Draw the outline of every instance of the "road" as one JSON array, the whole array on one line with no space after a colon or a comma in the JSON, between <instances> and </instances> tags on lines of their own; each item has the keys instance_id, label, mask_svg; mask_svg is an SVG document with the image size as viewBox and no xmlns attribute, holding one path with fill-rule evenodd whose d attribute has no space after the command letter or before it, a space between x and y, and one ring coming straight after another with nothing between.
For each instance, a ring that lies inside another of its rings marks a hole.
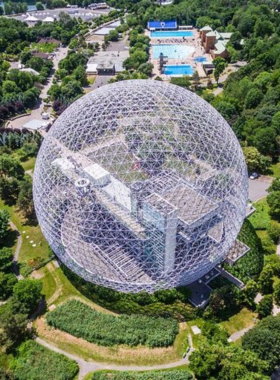
<instances>
[{"instance_id":1,"label":"road","mask_svg":"<svg viewBox=\"0 0 280 380\"><path fill-rule=\"evenodd\" d=\"M249 199L253 202L257 201L258 200L267 196L267 190L273 180L273 178L272 177L264 176L259 176L261 177L255 180L248 180L249 188Z\"/></svg>"},{"instance_id":2,"label":"road","mask_svg":"<svg viewBox=\"0 0 280 380\"><path fill-rule=\"evenodd\" d=\"M32 110L30 115L19 118L9 122L7 126L15 128L20 128L26 123L34 119L45 121L42 118L41 113L43 112L44 102L43 104L43 99L47 97L47 93L52 84L54 77L55 71L57 70L59 61L66 57L68 51L68 47L63 48L62 46L56 53L53 59L53 63L54 65L51 75L48 77L47 82L44 86L41 92L39 100L37 104Z\"/></svg>"},{"instance_id":3,"label":"road","mask_svg":"<svg viewBox=\"0 0 280 380\"><path fill-rule=\"evenodd\" d=\"M55 346L38 337L36 339L37 343L38 343L45 347L63 355L77 362L80 368L78 380L82 380L86 374L93 371L102 370L107 369L105 370L128 371L141 371L158 370L178 367L184 365L188 364L190 355L194 351L191 334L189 334L188 337L190 348L190 350L186 356L186 357L176 362L166 364L151 366L138 366L134 365L128 366L122 365L124 366L119 365L100 363L91 361L89 362L77 356L70 354L67 352L58 348Z\"/></svg>"}]
</instances>

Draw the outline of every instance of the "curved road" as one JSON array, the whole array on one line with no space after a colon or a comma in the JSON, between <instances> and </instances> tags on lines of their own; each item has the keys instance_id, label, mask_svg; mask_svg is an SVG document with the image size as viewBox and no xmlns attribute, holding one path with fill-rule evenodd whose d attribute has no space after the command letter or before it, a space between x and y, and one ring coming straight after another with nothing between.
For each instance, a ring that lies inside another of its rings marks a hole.
<instances>
[{"instance_id":1,"label":"curved road","mask_svg":"<svg viewBox=\"0 0 280 380\"><path fill-rule=\"evenodd\" d=\"M108 364L100 363L92 361L89 362L77 356L71 354L65 351L60 349L53 345L38 337L35 339L38 343L47 348L51 350L61 354L67 357L72 360L76 361L79 366L79 375L78 380L82 380L86 374L93 371L102 370L106 369L106 370L129 371L141 371L156 370L172 368L178 367L183 365L188 364L190 354L194 351L191 334L188 335L190 350L186 356L186 357L176 362L166 364L151 366L143 366L129 365L131 366Z\"/></svg>"}]
</instances>

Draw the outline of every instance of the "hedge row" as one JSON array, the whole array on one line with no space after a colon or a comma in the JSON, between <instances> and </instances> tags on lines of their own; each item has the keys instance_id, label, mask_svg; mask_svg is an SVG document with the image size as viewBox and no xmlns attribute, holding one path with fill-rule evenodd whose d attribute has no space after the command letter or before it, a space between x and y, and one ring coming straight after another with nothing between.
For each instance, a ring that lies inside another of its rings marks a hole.
<instances>
[{"instance_id":1,"label":"hedge row","mask_svg":"<svg viewBox=\"0 0 280 380\"><path fill-rule=\"evenodd\" d=\"M20 346L17 358L12 362L12 369L17 380L73 380L76 376L79 370L77 363L60 354L54 352L43 347L34 341L27 341Z\"/></svg>"},{"instance_id":2,"label":"hedge row","mask_svg":"<svg viewBox=\"0 0 280 380\"><path fill-rule=\"evenodd\" d=\"M89 306L77 300L70 300L47 314L46 319L49 325L78 337L82 338L90 342L106 346L112 346L118 344L125 344L131 346L136 346L140 344L150 347L165 347L169 346L173 343L178 332L178 324L176 320L169 318L168 319L144 316L127 316L129 315L115 316L96 311Z\"/></svg>"},{"instance_id":3,"label":"hedge row","mask_svg":"<svg viewBox=\"0 0 280 380\"><path fill-rule=\"evenodd\" d=\"M175 370L173 371L159 371L141 372L143 373L135 372L114 372L116 373L108 372L98 372L94 373L91 379L94 380L192 380L193 378L192 374L187 371L183 371Z\"/></svg>"}]
</instances>

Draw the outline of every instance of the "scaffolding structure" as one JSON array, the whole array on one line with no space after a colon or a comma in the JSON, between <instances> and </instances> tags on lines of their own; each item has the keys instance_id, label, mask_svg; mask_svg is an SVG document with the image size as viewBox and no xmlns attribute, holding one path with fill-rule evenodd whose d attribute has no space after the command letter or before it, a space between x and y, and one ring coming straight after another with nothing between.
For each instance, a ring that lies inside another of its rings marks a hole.
<instances>
[{"instance_id":1,"label":"scaffolding structure","mask_svg":"<svg viewBox=\"0 0 280 380\"><path fill-rule=\"evenodd\" d=\"M247 170L241 148L229 125L213 107L193 93L173 85L152 80L132 80L107 85L84 96L73 104L57 119L44 141L38 155L34 176L34 200L37 216L43 232L53 250L62 262L86 280L124 292L152 291L193 283L223 261L234 244L246 214L247 190Z\"/></svg>"}]
</instances>

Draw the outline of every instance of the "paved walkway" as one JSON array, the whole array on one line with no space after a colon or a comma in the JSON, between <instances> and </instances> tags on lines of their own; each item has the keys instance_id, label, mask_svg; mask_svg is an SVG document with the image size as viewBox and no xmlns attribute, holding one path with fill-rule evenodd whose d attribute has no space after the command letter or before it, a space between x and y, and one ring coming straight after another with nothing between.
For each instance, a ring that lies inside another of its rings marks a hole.
<instances>
[{"instance_id":1,"label":"paved walkway","mask_svg":"<svg viewBox=\"0 0 280 380\"><path fill-rule=\"evenodd\" d=\"M16 231L17 239L17 243L13 259L13 271L16 276L18 280L22 280L23 278L19 271L18 262L19 253L21 248L22 242L22 237L20 234L18 229L15 224L11 221L9 221L9 224L10 226L13 231Z\"/></svg>"},{"instance_id":2,"label":"paved walkway","mask_svg":"<svg viewBox=\"0 0 280 380\"><path fill-rule=\"evenodd\" d=\"M235 341L239 339L248 331L254 327L254 325L253 325L249 327L248 327L236 332L236 333L233 334L229 337L230 341L234 342Z\"/></svg>"},{"instance_id":3,"label":"paved walkway","mask_svg":"<svg viewBox=\"0 0 280 380\"><path fill-rule=\"evenodd\" d=\"M190 348L190 350L186 356L186 357L176 362L166 364L151 366L146 366L128 365L126 366L94 362L95 361L87 361L75 355L73 355L65 351L58 348L52 344L47 342L39 337L36 338L36 342L51 350L64 355L70 359L77 362L80 368L78 380L82 380L86 374L93 371L102 370L106 369L106 370L129 371L141 371L156 370L172 368L188 364L190 354L194 351L191 334L190 333L188 337Z\"/></svg>"}]
</instances>

